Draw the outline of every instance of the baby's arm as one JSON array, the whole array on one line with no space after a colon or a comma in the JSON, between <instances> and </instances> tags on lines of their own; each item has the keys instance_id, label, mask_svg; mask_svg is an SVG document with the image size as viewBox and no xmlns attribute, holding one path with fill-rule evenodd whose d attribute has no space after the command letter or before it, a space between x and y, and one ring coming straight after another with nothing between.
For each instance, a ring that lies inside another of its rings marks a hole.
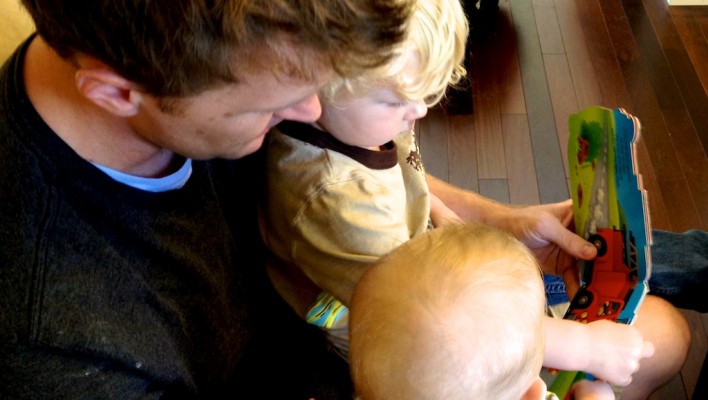
<instances>
[{"instance_id":1,"label":"baby's arm","mask_svg":"<svg viewBox=\"0 0 708 400\"><path fill-rule=\"evenodd\" d=\"M631 326L606 320L595 321L588 324L583 324L573 321L546 317L546 349L544 357L544 366L556 369L587 372L598 378L615 385L626 386L631 382L632 376L639 368L639 363L642 358L652 357L655 348L652 343L645 341L637 329Z\"/></svg>"}]
</instances>

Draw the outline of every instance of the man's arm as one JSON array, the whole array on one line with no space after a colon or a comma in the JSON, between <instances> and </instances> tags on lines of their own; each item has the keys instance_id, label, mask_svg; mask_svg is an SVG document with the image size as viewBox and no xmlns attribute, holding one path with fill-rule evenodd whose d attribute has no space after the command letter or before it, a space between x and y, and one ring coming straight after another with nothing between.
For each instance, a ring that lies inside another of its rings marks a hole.
<instances>
[{"instance_id":1,"label":"man's arm","mask_svg":"<svg viewBox=\"0 0 708 400\"><path fill-rule=\"evenodd\" d=\"M451 209L441 200L434 194L430 192L430 218L434 227L439 227L450 224L461 223L465 222Z\"/></svg>"},{"instance_id":2,"label":"man's arm","mask_svg":"<svg viewBox=\"0 0 708 400\"><path fill-rule=\"evenodd\" d=\"M557 203L531 206L513 206L502 204L470 191L463 190L427 174L427 180L431 193L436 196L465 222L480 222L509 232L527 245L538 258L545 273L563 276L571 292L577 291L578 275L575 266L575 258L592 259L596 254L596 249L589 242L577 235L569 228L572 224L572 202L569 200Z\"/></svg>"}]
</instances>

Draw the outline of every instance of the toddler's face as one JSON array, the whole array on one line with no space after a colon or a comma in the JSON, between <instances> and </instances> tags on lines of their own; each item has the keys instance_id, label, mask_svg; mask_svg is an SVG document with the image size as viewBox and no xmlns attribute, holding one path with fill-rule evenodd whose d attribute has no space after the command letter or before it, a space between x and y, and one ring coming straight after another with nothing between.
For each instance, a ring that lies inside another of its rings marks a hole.
<instances>
[{"instance_id":1,"label":"toddler's face","mask_svg":"<svg viewBox=\"0 0 708 400\"><path fill-rule=\"evenodd\" d=\"M321 118L317 121L321 127L339 140L349 145L367 148L375 148L388 142L400 133L412 129L415 121L427 114L427 106L422 100L413 102L404 100L391 88L381 87L372 91L366 96L338 101L336 105L324 105Z\"/></svg>"}]
</instances>

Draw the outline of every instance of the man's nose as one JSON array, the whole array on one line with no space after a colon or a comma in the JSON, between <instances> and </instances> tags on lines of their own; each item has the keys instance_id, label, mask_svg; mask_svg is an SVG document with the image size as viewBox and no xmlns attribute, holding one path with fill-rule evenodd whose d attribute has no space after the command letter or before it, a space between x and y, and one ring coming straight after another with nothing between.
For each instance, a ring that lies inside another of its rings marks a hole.
<instances>
[{"instance_id":1,"label":"man's nose","mask_svg":"<svg viewBox=\"0 0 708 400\"><path fill-rule=\"evenodd\" d=\"M316 121L320 117L322 110L321 104L317 95L313 93L312 95L293 105L275 113L276 116L285 120L290 120L308 123Z\"/></svg>"}]
</instances>

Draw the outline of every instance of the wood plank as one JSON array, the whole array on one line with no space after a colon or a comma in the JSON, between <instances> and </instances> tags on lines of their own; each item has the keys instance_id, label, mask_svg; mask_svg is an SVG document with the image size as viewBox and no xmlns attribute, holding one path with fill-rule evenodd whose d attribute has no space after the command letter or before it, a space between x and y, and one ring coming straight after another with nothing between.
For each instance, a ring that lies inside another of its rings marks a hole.
<instances>
[{"instance_id":1,"label":"wood plank","mask_svg":"<svg viewBox=\"0 0 708 400\"><path fill-rule=\"evenodd\" d=\"M680 91L685 104L685 108L690 115L694 129L694 134L698 137L699 143L705 153L708 152L708 96L693 68L690 58L682 51L667 50L666 54L674 73Z\"/></svg>"},{"instance_id":2,"label":"wood plank","mask_svg":"<svg viewBox=\"0 0 708 400\"><path fill-rule=\"evenodd\" d=\"M526 107L519 63L515 33L512 25L509 0L499 2L499 9L496 22L490 35L494 40L487 39L491 47L490 51L480 57L485 59L487 63L491 63L494 81L497 94L498 107L502 114L526 114Z\"/></svg>"},{"instance_id":3,"label":"wood plank","mask_svg":"<svg viewBox=\"0 0 708 400\"><path fill-rule=\"evenodd\" d=\"M691 58L674 24L674 20L669 12L670 7L661 0L645 0L646 10L659 43L665 55L667 64L673 76L676 87L680 94L683 101L681 104L671 104L678 108L686 108L690 114L697 132L703 137L701 141L705 150L708 137L708 95L697 73Z\"/></svg>"},{"instance_id":4,"label":"wood plank","mask_svg":"<svg viewBox=\"0 0 708 400\"><path fill-rule=\"evenodd\" d=\"M670 66L676 79L676 83L684 101L685 107L690 115L694 125L696 134L701 142L704 152L708 147L708 96L697 75L689 57L684 50L675 49L665 51Z\"/></svg>"},{"instance_id":5,"label":"wood plank","mask_svg":"<svg viewBox=\"0 0 708 400\"><path fill-rule=\"evenodd\" d=\"M688 226L676 226L675 229L682 230L693 228L708 230L708 159L695 132L691 119L686 110L667 110L663 112L677 158L679 168L688 184L688 192L684 194L685 207L693 207L698 217Z\"/></svg>"},{"instance_id":6,"label":"wood plank","mask_svg":"<svg viewBox=\"0 0 708 400\"><path fill-rule=\"evenodd\" d=\"M574 88L580 109L592 106L603 105L602 96L597 84L598 78L593 67L594 60L591 58L585 43L595 38L586 39L578 14L577 5L580 2L571 2L563 0L555 0L556 10L558 15L560 28L563 36L570 70L573 78Z\"/></svg>"},{"instance_id":7,"label":"wood plank","mask_svg":"<svg viewBox=\"0 0 708 400\"><path fill-rule=\"evenodd\" d=\"M479 179L479 185L480 189L479 193L484 196L502 203L509 203L510 201L508 185L507 181L504 179Z\"/></svg>"},{"instance_id":8,"label":"wood plank","mask_svg":"<svg viewBox=\"0 0 708 400\"><path fill-rule=\"evenodd\" d=\"M659 193L669 216L669 226L664 229L680 231L691 225L698 217L694 207L687 207L686 194L691 192L679 167L679 163L668 135L668 131L657 103L653 96L653 92L647 87L639 87L633 96L636 107L636 113L642 124L642 139L649 152L651 166L656 180L656 186L651 189L654 197ZM655 222L654 227L660 228ZM644 167L641 171L647 171Z\"/></svg>"},{"instance_id":9,"label":"wood plank","mask_svg":"<svg viewBox=\"0 0 708 400\"><path fill-rule=\"evenodd\" d=\"M541 50L542 54L561 54L565 56L566 52L553 0L538 0L533 3L533 7Z\"/></svg>"},{"instance_id":10,"label":"wood plank","mask_svg":"<svg viewBox=\"0 0 708 400\"><path fill-rule=\"evenodd\" d=\"M688 184L677 166L678 161L674 152L665 122L661 113L661 105L665 101L657 99L659 92L672 97L670 85L661 85L654 79L650 77L657 72L652 68L661 63L651 58L663 58L660 48L652 30L645 27L651 25L640 1L626 0L622 3L631 30L628 31L618 24L614 29L609 29L613 44L620 54L631 54L633 57L619 59L619 64L631 98L633 107L631 112L639 118L642 124L642 136L650 155L650 161L656 178L657 186L667 210L671 210L671 226L685 226L698 218L694 209L688 209L682 197L689 192ZM644 35L643 39L635 41L636 35ZM639 57L640 52L645 56Z\"/></svg>"},{"instance_id":11,"label":"wood plank","mask_svg":"<svg viewBox=\"0 0 708 400\"><path fill-rule=\"evenodd\" d=\"M511 5L513 26L516 33L517 43L527 108L527 112L538 181L541 203L550 203L564 200L570 197L565 179L565 170L561 154L549 91L532 8L530 1L526 0L511 0Z\"/></svg>"},{"instance_id":12,"label":"wood plank","mask_svg":"<svg viewBox=\"0 0 708 400\"><path fill-rule=\"evenodd\" d=\"M671 70L665 57L663 50L642 0L623 0L622 3L630 23L635 40L642 55L640 62L643 68L651 73L642 74L642 78L647 80L655 93L661 109L684 108L685 104L677 87Z\"/></svg>"},{"instance_id":13,"label":"wood plank","mask_svg":"<svg viewBox=\"0 0 708 400\"><path fill-rule=\"evenodd\" d=\"M531 205L540 204L540 199L537 181L527 117L526 115L506 115L502 117L502 129L504 138L506 161L507 161L509 202L515 204L526 204Z\"/></svg>"},{"instance_id":14,"label":"wood plank","mask_svg":"<svg viewBox=\"0 0 708 400\"><path fill-rule=\"evenodd\" d=\"M478 174L481 179L502 179L506 177L506 167L504 161L504 153L501 130L500 111L496 81L495 64L496 60L493 49L495 43L487 38L483 41L479 40L473 44L473 54L477 54L473 58L471 72L473 87L473 108L475 113L474 128L478 167Z\"/></svg>"},{"instance_id":15,"label":"wood plank","mask_svg":"<svg viewBox=\"0 0 708 400\"><path fill-rule=\"evenodd\" d=\"M630 83L626 80L625 76L634 76L639 70L639 50L635 42L630 22L626 15L621 3L614 0L598 0L605 19L608 38L604 39L611 44L617 59L617 64L621 78L614 78L614 82L623 87L623 107L629 112L638 116L638 110L629 94L628 87ZM646 134L645 129L646 121L640 120L642 127L642 138L638 146L639 169L643 179L644 186L648 193L648 199L652 226L660 229L671 230L670 218L665 205L662 194L645 138Z\"/></svg>"},{"instance_id":16,"label":"wood plank","mask_svg":"<svg viewBox=\"0 0 708 400\"><path fill-rule=\"evenodd\" d=\"M544 64L549 84L549 90L554 113L554 117L556 125L559 144L567 144L569 135L568 120L571 115L581 110L578 104L573 86L573 82L567 60L566 55L544 55ZM569 169L567 149L567 145L561 145L560 149L564 167L566 179L569 177Z\"/></svg>"},{"instance_id":17,"label":"wood plank","mask_svg":"<svg viewBox=\"0 0 708 400\"><path fill-rule=\"evenodd\" d=\"M575 3L578 9L577 13L582 29L586 36L586 44L594 69L601 78L596 82L603 96L603 105L611 108L620 107L627 109L631 113L636 114L635 108L632 104L618 60L635 60L639 58L639 53L635 43L629 22L620 3L612 0L599 2L587 1ZM646 145L643 141L638 145L639 169L642 175L645 188L648 192L649 203L653 225L658 228L671 229L670 223ZM597 22L604 19L604 25Z\"/></svg>"},{"instance_id":18,"label":"wood plank","mask_svg":"<svg viewBox=\"0 0 708 400\"><path fill-rule=\"evenodd\" d=\"M479 191L476 150L473 116L450 116L448 119L448 132L449 140L448 155L449 165L448 172L449 182L464 189L471 190L475 192Z\"/></svg>"},{"instance_id":19,"label":"wood plank","mask_svg":"<svg viewBox=\"0 0 708 400\"><path fill-rule=\"evenodd\" d=\"M627 82L625 79L627 69L638 64L637 60L640 58L639 50L635 41L630 22L621 3L614 0L598 0L606 22L605 26L607 30L608 37L603 39L612 47L616 56L617 63L621 76L621 81L615 78L615 82L625 82L623 86L627 87ZM631 102L627 92L627 105ZM629 113L634 110L628 109Z\"/></svg>"},{"instance_id":20,"label":"wood plank","mask_svg":"<svg viewBox=\"0 0 708 400\"><path fill-rule=\"evenodd\" d=\"M416 122L415 128L416 132L416 139L419 144L419 148L426 172L444 181L449 181L448 168L449 170L447 127L445 114L435 107L422 119Z\"/></svg>"},{"instance_id":21,"label":"wood plank","mask_svg":"<svg viewBox=\"0 0 708 400\"><path fill-rule=\"evenodd\" d=\"M671 230L670 213L667 211L655 172L650 158L645 140L642 136L637 146L638 162L638 166L643 186L647 193L647 198L649 210L650 226L656 229Z\"/></svg>"},{"instance_id":22,"label":"wood plank","mask_svg":"<svg viewBox=\"0 0 708 400\"><path fill-rule=\"evenodd\" d=\"M577 14L585 36L585 44L596 79L593 83L588 81L588 85L597 85L602 99L598 104L609 108L624 108L630 111L631 103L620 68L617 61L617 54L614 47L607 44L611 43L607 25L618 24L628 25L623 10L616 14L605 15L600 3L596 1L575 2L578 11Z\"/></svg>"},{"instance_id":23,"label":"wood plank","mask_svg":"<svg viewBox=\"0 0 708 400\"><path fill-rule=\"evenodd\" d=\"M669 10L672 17L676 30L680 37L681 42L686 50L697 73L702 84L704 91L708 90L708 56L708 43L705 41L708 36L708 10L699 13L694 9L678 7L673 7Z\"/></svg>"},{"instance_id":24,"label":"wood plank","mask_svg":"<svg viewBox=\"0 0 708 400\"><path fill-rule=\"evenodd\" d=\"M642 4L651 22L651 26L655 33L655 37L657 38L663 49L673 49L684 48L683 44L675 40L677 34L672 17L669 11L671 9L665 0L642 0Z\"/></svg>"}]
</instances>

